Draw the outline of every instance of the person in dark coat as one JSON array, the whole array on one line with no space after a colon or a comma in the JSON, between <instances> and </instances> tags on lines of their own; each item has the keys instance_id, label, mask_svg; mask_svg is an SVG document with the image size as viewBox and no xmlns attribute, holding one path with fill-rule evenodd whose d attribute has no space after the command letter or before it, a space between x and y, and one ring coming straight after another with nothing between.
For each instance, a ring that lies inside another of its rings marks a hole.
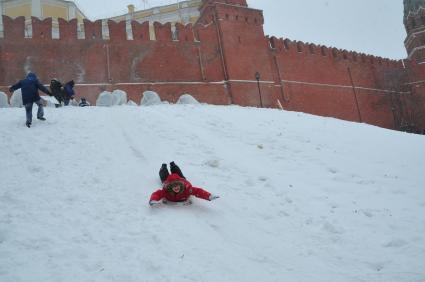
<instances>
[{"instance_id":1,"label":"person in dark coat","mask_svg":"<svg viewBox=\"0 0 425 282\"><path fill-rule=\"evenodd\" d=\"M57 108L60 107L62 102L64 101L63 92L63 87L62 83L58 80L56 79L52 79L50 83L50 91L51 91L53 95L59 103L60 104L55 104L56 109Z\"/></svg>"},{"instance_id":2,"label":"person in dark coat","mask_svg":"<svg viewBox=\"0 0 425 282\"><path fill-rule=\"evenodd\" d=\"M89 106L91 105L87 102L86 98L81 98L81 100L79 104L79 107L84 107Z\"/></svg>"},{"instance_id":3,"label":"person in dark coat","mask_svg":"<svg viewBox=\"0 0 425 282\"><path fill-rule=\"evenodd\" d=\"M37 116L39 120L45 121L43 107L38 91L39 90L51 96L52 94L45 86L40 83L37 77L33 72L29 72L25 79L20 81L9 88L9 91L12 93L17 90L21 88L23 105L25 106L26 114L26 127L30 128L32 121L32 113L33 103L36 103L38 107Z\"/></svg>"},{"instance_id":4,"label":"person in dark coat","mask_svg":"<svg viewBox=\"0 0 425 282\"><path fill-rule=\"evenodd\" d=\"M190 203L190 197L193 196L206 200L211 201L216 199L220 197L210 193L204 189L192 186L190 182L186 180L179 167L172 161L170 164L171 175L168 171L166 164L162 164L159 174L161 180L163 184L162 188L154 192L151 196L149 202L151 206L158 204L162 201L165 202L177 202Z\"/></svg>"},{"instance_id":5,"label":"person in dark coat","mask_svg":"<svg viewBox=\"0 0 425 282\"><path fill-rule=\"evenodd\" d=\"M67 105L68 107L70 100L74 99L75 93L73 89L75 84L73 80L71 80L64 85L63 90L64 103L66 107Z\"/></svg>"}]
</instances>

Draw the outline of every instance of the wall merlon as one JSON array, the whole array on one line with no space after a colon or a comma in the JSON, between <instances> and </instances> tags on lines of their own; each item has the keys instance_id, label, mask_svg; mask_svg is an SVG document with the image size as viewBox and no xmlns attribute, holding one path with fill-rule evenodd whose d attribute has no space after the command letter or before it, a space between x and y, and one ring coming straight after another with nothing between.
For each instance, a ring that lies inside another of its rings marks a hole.
<instances>
[{"instance_id":1,"label":"wall merlon","mask_svg":"<svg viewBox=\"0 0 425 282\"><path fill-rule=\"evenodd\" d=\"M38 19L40 18L35 17L31 17L32 31L32 39L51 40L52 38L52 18L47 18L43 20Z\"/></svg>"},{"instance_id":2,"label":"wall merlon","mask_svg":"<svg viewBox=\"0 0 425 282\"><path fill-rule=\"evenodd\" d=\"M66 40L68 41L77 40L77 26L78 22L77 19L73 19L69 21L67 21L61 18L58 19L59 27L60 40Z\"/></svg>"},{"instance_id":3,"label":"wall merlon","mask_svg":"<svg viewBox=\"0 0 425 282\"><path fill-rule=\"evenodd\" d=\"M327 46L323 46L323 44L320 48L320 52L322 56L327 57L329 56L329 48Z\"/></svg>"},{"instance_id":4,"label":"wall merlon","mask_svg":"<svg viewBox=\"0 0 425 282\"><path fill-rule=\"evenodd\" d=\"M102 20L98 20L94 22L93 22L86 19L83 20L84 24L85 40L103 40L102 35Z\"/></svg>"},{"instance_id":5,"label":"wall merlon","mask_svg":"<svg viewBox=\"0 0 425 282\"><path fill-rule=\"evenodd\" d=\"M272 37L266 36L266 40L268 40L270 48L273 50L278 51L282 51L282 49L280 45L279 47L279 42L277 38L273 36Z\"/></svg>"},{"instance_id":6,"label":"wall merlon","mask_svg":"<svg viewBox=\"0 0 425 282\"><path fill-rule=\"evenodd\" d=\"M169 23L162 24L159 22L154 22L154 28L157 42L158 41L172 41L171 23L167 22Z\"/></svg>"},{"instance_id":7,"label":"wall merlon","mask_svg":"<svg viewBox=\"0 0 425 282\"><path fill-rule=\"evenodd\" d=\"M320 55L321 53L321 46L319 45L317 45L313 43L312 42L309 46L309 49L310 53L317 55Z\"/></svg>"},{"instance_id":8,"label":"wall merlon","mask_svg":"<svg viewBox=\"0 0 425 282\"><path fill-rule=\"evenodd\" d=\"M138 41L148 41L150 40L149 23L150 22L146 21L142 23L140 23L136 21L132 21L131 23L133 35L133 40Z\"/></svg>"},{"instance_id":9,"label":"wall merlon","mask_svg":"<svg viewBox=\"0 0 425 282\"><path fill-rule=\"evenodd\" d=\"M108 20L107 24L108 24L109 31L109 35L110 41L125 41L127 40L126 25L126 21L124 21L116 22L112 20Z\"/></svg>"},{"instance_id":10,"label":"wall merlon","mask_svg":"<svg viewBox=\"0 0 425 282\"><path fill-rule=\"evenodd\" d=\"M7 16L4 15L2 16L3 22L4 40L16 41L17 40L23 40L25 37L25 17L21 16L14 19L11 18Z\"/></svg>"},{"instance_id":11,"label":"wall merlon","mask_svg":"<svg viewBox=\"0 0 425 282\"><path fill-rule=\"evenodd\" d=\"M301 41L297 41L296 44L296 48L298 49L296 49L298 53L303 53L305 45L305 43Z\"/></svg>"},{"instance_id":12,"label":"wall merlon","mask_svg":"<svg viewBox=\"0 0 425 282\"><path fill-rule=\"evenodd\" d=\"M194 33L192 24L190 24L184 25L180 23L176 23L175 27L176 27L177 36L177 40L181 41L182 42L194 42Z\"/></svg>"}]
</instances>

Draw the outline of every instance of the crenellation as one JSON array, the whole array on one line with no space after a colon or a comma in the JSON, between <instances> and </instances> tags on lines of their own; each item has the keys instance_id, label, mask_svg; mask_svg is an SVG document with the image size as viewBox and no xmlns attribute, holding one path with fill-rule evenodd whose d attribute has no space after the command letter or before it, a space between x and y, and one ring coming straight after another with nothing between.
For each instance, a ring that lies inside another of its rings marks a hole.
<instances>
[{"instance_id":1,"label":"crenellation","mask_svg":"<svg viewBox=\"0 0 425 282\"><path fill-rule=\"evenodd\" d=\"M293 41L287 38L286 39L280 38L279 39L274 36L270 37L266 36L266 40L270 41L270 49L280 52L294 49L297 51L294 53L303 53L306 55L320 55L323 57L329 57L335 60L339 60L341 59L352 63L371 64L391 65L392 62L398 64L398 61L392 60L387 58L377 57L354 51L347 50L343 49L339 49L335 47L330 47L323 45L318 45L314 43L307 43L300 41Z\"/></svg>"}]
</instances>

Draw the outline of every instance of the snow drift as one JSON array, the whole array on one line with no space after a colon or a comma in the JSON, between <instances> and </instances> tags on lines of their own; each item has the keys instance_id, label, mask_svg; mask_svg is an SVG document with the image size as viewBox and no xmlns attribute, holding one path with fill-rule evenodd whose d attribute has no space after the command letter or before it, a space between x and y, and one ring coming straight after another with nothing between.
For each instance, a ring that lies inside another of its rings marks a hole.
<instances>
[{"instance_id":1,"label":"snow drift","mask_svg":"<svg viewBox=\"0 0 425 282\"><path fill-rule=\"evenodd\" d=\"M101 93L100 93L96 101L96 106L105 107L110 107L114 105L114 97L111 92L105 91Z\"/></svg>"},{"instance_id":2,"label":"snow drift","mask_svg":"<svg viewBox=\"0 0 425 282\"><path fill-rule=\"evenodd\" d=\"M125 105L127 102L127 93L125 91L121 90L114 90L112 93L113 98L114 96L114 100L113 105Z\"/></svg>"},{"instance_id":3,"label":"snow drift","mask_svg":"<svg viewBox=\"0 0 425 282\"><path fill-rule=\"evenodd\" d=\"M189 94L184 94L178 99L177 104L200 104L194 97Z\"/></svg>"},{"instance_id":4,"label":"snow drift","mask_svg":"<svg viewBox=\"0 0 425 282\"><path fill-rule=\"evenodd\" d=\"M4 92L0 92L0 108L5 108L9 107L8 99L7 95Z\"/></svg>"},{"instance_id":5,"label":"snow drift","mask_svg":"<svg viewBox=\"0 0 425 282\"><path fill-rule=\"evenodd\" d=\"M23 107L23 105L22 94L21 89L17 89L19 90L14 91L10 99L10 103L11 107L15 107L19 108Z\"/></svg>"},{"instance_id":6,"label":"snow drift","mask_svg":"<svg viewBox=\"0 0 425 282\"><path fill-rule=\"evenodd\" d=\"M143 94L140 104L142 106L147 106L158 105L162 103L161 100L160 96L155 92L153 91L144 91Z\"/></svg>"}]
</instances>

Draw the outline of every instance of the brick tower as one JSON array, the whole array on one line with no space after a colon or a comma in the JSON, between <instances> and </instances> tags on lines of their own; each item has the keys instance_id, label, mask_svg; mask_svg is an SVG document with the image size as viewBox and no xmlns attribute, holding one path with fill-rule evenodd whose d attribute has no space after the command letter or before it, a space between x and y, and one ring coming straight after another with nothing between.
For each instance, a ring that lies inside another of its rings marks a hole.
<instances>
[{"instance_id":1,"label":"brick tower","mask_svg":"<svg viewBox=\"0 0 425 282\"><path fill-rule=\"evenodd\" d=\"M405 46L408 54L408 58L419 63L425 63L425 0L404 0L404 23L407 33L407 37L405 41Z\"/></svg>"},{"instance_id":2,"label":"brick tower","mask_svg":"<svg viewBox=\"0 0 425 282\"><path fill-rule=\"evenodd\" d=\"M253 9L248 6L246 0L204 0L200 9L201 15L196 25L207 26L214 26L215 37L214 41L218 46L222 62L223 76L230 97L231 103L252 106L268 107L275 106L276 99L267 97L272 97L273 87L273 77L270 64L269 43L264 34L263 26L264 20L262 10Z\"/></svg>"}]
</instances>

